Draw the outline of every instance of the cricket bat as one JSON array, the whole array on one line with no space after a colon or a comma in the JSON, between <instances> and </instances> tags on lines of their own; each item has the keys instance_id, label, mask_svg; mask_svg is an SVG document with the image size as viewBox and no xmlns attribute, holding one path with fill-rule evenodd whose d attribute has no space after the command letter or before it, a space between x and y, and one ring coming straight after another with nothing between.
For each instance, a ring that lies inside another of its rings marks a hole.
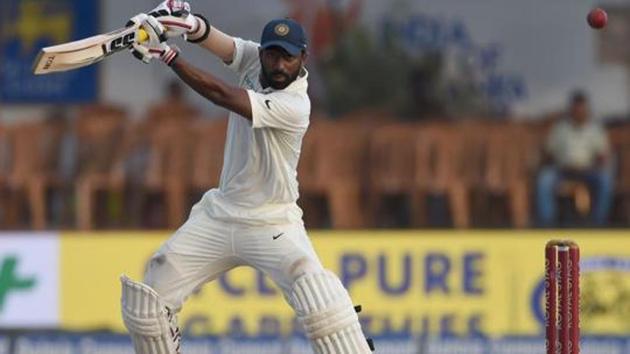
<instances>
[{"instance_id":1,"label":"cricket bat","mask_svg":"<svg viewBox=\"0 0 630 354\"><path fill-rule=\"evenodd\" d=\"M33 74L40 75L61 72L75 69L90 65L98 62L110 55L130 47L134 43L137 35L139 43L148 40L148 34L137 26L128 27L119 29L108 33L95 36L72 42L43 48L37 56L33 65Z\"/></svg>"}]
</instances>

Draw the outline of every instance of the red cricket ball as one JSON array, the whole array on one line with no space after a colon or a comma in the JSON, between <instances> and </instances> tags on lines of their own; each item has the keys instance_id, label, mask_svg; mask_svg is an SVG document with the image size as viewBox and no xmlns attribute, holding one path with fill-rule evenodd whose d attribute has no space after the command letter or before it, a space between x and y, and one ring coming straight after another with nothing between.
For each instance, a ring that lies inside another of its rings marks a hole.
<instances>
[{"instance_id":1,"label":"red cricket ball","mask_svg":"<svg viewBox=\"0 0 630 354\"><path fill-rule=\"evenodd\" d=\"M587 17L587 21L590 26L591 27L595 29L600 29L605 27L607 23L608 19L608 15L607 14L603 9L599 8L594 8L596 9L591 10L588 15Z\"/></svg>"}]
</instances>

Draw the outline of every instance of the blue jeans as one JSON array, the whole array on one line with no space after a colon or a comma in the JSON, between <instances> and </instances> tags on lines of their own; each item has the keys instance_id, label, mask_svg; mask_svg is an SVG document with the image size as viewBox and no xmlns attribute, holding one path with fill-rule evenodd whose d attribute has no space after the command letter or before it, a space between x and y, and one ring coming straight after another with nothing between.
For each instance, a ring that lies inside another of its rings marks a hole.
<instances>
[{"instance_id":1,"label":"blue jeans","mask_svg":"<svg viewBox=\"0 0 630 354\"><path fill-rule=\"evenodd\" d=\"M564 181L580 181L587 185L590 192L592 201L591 222L598 226L605 225L608 219L608 215L612 202L614 181L610 170L605 168L580 172L567 172L555 167L545 167L539 173L537 181L537 207L538 219L541 226L546 227L553 226L556 218L556 201L555 194L557 186Z\"/></svg>"}]
</instances>

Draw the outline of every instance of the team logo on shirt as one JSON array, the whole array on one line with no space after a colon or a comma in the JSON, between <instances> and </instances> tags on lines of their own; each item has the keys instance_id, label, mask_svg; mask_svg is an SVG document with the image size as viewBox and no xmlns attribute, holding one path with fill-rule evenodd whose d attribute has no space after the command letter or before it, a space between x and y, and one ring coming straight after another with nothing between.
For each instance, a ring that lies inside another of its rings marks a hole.
<instances>
[{"instance_id":1,"label":"team logo on shirt","mask_svg":"<svg viewBox=\"0 0 630 354\"><path fill-rule=\"evenodd\" d=\"M285 36L289 33L290 29L289 28L286 24L282 23L280 24L278 24L274 29L275 33L280 36Z\"/></svg>"}]
</instances>

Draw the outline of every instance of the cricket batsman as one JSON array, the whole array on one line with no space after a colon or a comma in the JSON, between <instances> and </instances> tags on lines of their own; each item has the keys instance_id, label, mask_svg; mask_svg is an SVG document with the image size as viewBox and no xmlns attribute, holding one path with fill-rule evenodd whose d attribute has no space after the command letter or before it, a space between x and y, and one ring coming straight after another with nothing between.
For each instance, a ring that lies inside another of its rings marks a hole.
<instances>
[{"instance_id":1,"label":"cricket batsman","mask_svg":"<svg viewBox=\"0 0 630 354\"><path fill-rule=\"evenodd\" d=\"M303 137L309 125L310 101L307 92L307 40L302 26L291 19L274 19L263 28L260 44L230 36L211 26L206 17L190 13L190 5L182 1L165 1L148 14L139 14L131 19L129 25L140 25L149 34L149 41L133 44L133 55L147 64L155 59L162 62L198 93L212 102L230 111L223 167L219 186L206 192L199 202L193 206L188 219L151 258L143 282L137 282L122 275L122 316L138 354L179 354L181 337L176 317L187 297L196 289L238 266L251 266L268 274L283 292L285 299L294 310L315 352L319 354L364 354L373 352L372 342L364 336L354 307L348 293L336 275L323 267L307 235L302 219L302 212L296 203L298 196L297 167ZM189 42L198 44L215 55L238 75L238 86L230 85L186 62L177 48L168 44L165 40L182 35Z\"/></svg>"}]
</instances>

